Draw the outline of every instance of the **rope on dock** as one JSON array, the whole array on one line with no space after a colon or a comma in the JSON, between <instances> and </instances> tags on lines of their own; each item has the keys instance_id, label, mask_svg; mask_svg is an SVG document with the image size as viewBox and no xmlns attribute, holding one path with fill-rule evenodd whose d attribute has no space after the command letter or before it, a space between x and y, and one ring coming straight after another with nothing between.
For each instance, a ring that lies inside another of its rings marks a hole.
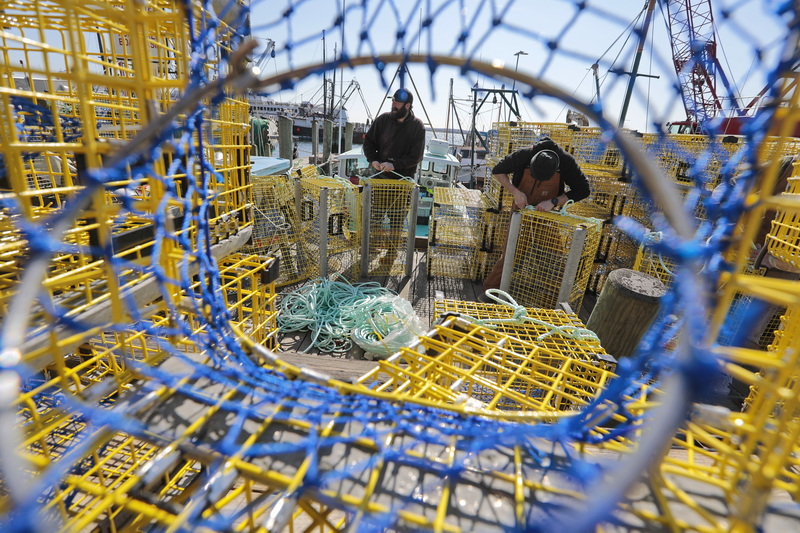
<instances>
[{"instance_id":1,"label":"rope on dock","mask_svg":"<svg viewBox=\"0 0 800 533\"><path fill-rule=\"evenodd\" d=\"M596 334L589 329L568 325L557 326L547 322L528 316L526 308L518 303L506 292L499 289L488 289L484 292L488 298L501 305L505 305L513 309L513 315L509 318L478 319L467 315L460 315L466 320L481 326L492 327L501 324L512 324L519 325L530 323L545 327L548 331L536 337L538 341L555 334L559 334L565 337L581 341L593 341L600 342Z\"/></svg>"},{"instance_id":2,"label":"rope on dock","mask_svg":"<svg viewBox=\"0 0 800 533\"><path fill-rule=\"evenodd\" d=\"M414 319L419 322L410 305L393 291L375 282L353 284L337 275L342 281L318 278L309 282L302 287L290 293L285 293L281 301L278 320L282 333L309 330L312 334L312 342L302 353L307 353L312 347L324 352L345 352L351 349L353 340L367 351L387 356L396 351L396 342L408 344L404 339L411 335L415 337L424 327L416 328Z\"/></svg>"}]
</instances>

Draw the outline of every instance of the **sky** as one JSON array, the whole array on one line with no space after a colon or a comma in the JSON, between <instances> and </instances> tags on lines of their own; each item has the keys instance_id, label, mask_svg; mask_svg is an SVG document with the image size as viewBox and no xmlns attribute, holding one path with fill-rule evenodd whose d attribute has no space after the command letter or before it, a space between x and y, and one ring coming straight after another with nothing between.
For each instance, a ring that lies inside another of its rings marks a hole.
<instances>
[{"instance_id":1,"label":"sky","mask_svg":"<svg viewBox=\"0 0 800 533\"><path fill-rule=\"evenodd\" d=\"M604 117L615 124L619 122L630 76L640 39L632 28L641 27L646 0L585 0L580 10L572 0L252 0L252 34L263 45L270 39L275 40L275 56L262 63L263 78L334 59L334 50L354 57L396 53L429 53L488 62L536 78L585 103L596 101L598 82ZM785 42L786 23L771 12L778 0L710 1L717 41L717 55L725 75L737 89L736 95L747 102L763 88ZM523 121L565 122L568 104L544 93L528 99L528 85L509 78L494 79L472 73L462 74L460 67L440 66L432 73L426 64L410 64L404 84L415 94L414 112L427 124L438 128L454 124L454 111L465 128L469 126L473 96L483 99L486 89L520 90L520 114ZM641 53L638 72L623 127L654 132L654 123L685 119L686 113L677 91L665 8L660 1L654 10L648 37ZM359 87L346 102L350 122L363 122L388 109L386 95L400 87L396 64L387 64L382 73L372 64L336 71L336 95L355 81ZM272 99L285 102L321 101L322 74L303 77L291 88L265 90ZM509 120L508 108L492 104L491 94L476 116L476 126L483 131L491 128L491 122ZM344 33L335 22L344 10ZM450 79L455 109L450 106ZM597 81L591 67L597 62ZM725 92L718 80L718 93Z\"/></svg>"}]
</instances>

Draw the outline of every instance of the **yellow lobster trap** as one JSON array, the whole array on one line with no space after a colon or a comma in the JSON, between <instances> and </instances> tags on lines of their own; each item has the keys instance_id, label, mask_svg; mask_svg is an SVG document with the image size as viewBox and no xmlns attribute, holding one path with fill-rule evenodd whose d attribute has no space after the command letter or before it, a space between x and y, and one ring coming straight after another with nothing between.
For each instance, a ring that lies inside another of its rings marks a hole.
<instances>
[{"instance_id":1,"label":"yellow lobster trap","mask_svg":"<svg viewBox=\"0 0 800 533\"><path fill-rule=\"evenodd\" d=\"M800 199L800 193L791 193L787 192L781 194L776 201L779 205L786 206L782 209L778 209L777 214L772 223L772 227L767 237L767 248L770 254L796 269L800 269L800 214L792 208Z\"/></svg>"},{"instance_id":2,"label":"yellow lobster trap","mask_svg":"<svg viewBox=\"0 0 800 533\"><path fill-rule=\"evenodd\" d=\"M500 288L509 293L517 302L527 307L537 307L553 309L563 302L579 310L586 289L599 243L602 226L602 221L553 212L547 213L525 210L512 214Z\"/></svg>"},{"instance_id":3,"label":"yellow lobster trap","mask_svg":"<svg viewBox=\"0 0 800 533\"><path fill-rule=\"evenodd\" d=\"M327 277L331 274L340 274L350 281L357 281L360 276L360 262L362 224L361 217L362 202L358 191L358 187L347 180L321 176L301 178L299 186L300 202L300 216L305 254L313 260L308 264L307 272L310 277Z\"/></svg>"},{"instance_id":4,"label":"yellow lobster trap","mask_svg":"<svg viewBox=\"0 0 800 533\"><path fill-rule=\"evenodd\" d=\"M402 350L390 358L380 362L377 368L361 377L359 381L374 390L445 405L455 405L472 412L512 417L524 416L525 412L535 412L545 420L549 414L551 420L558 418L557 412L575 410L587 405L615 375L603 362L576 358L542 345L461 317L446 317L426 335L420 338L420 344Z\"/></svg>"},{"instance_id":5,"label":"yellow lobster trap","mask_svg":"<svg viewBox=\"0 0 800 533\"><path fill-rule=\"evenodd\" d=\"M519 149L529 147L545 137L549 137L574 156L579 165L585 169L599 170L620 175L622 164L618 148L606 140L601 129L594 127L579 127L574 125L558 123L508 122L493 123L493 130L489 138L489 145L493 156L501 158Z\"/></svg>"},{"instance_id":6,"label":"yellow lobster trap","mask_svg":"<svg viewBox=\"0 0 800 533\"><path fill-rule=\"evenodd\" d=\"M217 105L205 107L217 93L190 91L190 75L216 79L227 74L226 58L237 60L232 29L222 21L201 69L192 70L192 17L210 16L201 5L155 0L139 2L1 2L0 117L0 303L3 313L3 347L12 356L2 374L8 379L14 364L25 369L11 386L19 392L4 404L14 421L7 426L19 464L4 464L2 507L8 514L20 503L20 495L40 484L53 483L45 493L28 494L50 518L57 517L66 531L114 525L140 512L112 501L136 485L142 466L168 444L89 421L94 417L111 416L123 396L140 386L150 394L138 407L160 399L154 377L168 361L214 360L213 346L224 352L227 339L240 338L268 347L276 346L274 260L236 253L251 236L248 125L248 106L242 99L224 98ZM162 477L164 494L181 495L198 464L188 457ZM229 336L218 337L209 325L222 323ZM14 485L17 473L31 483L26 487Z\"/></svg>"},{"instance_id":7,"label":"yellow lobster trap","mask_svg":"<svg viewBox=\"0 0 800 533\"><path fill-rule=\"evenodd\" d=\"M413 267L413 254L415 239L417 213L419 202L419 188L410 180L372 178L363 180L364 186L362 201L363 230L362 234L361 273L368 276L384 275L410 275Z\"/></svg>"},{"instance_id":8,"label":"yellow lobster trap","mask_svg":"<svg viewBox=\"0 0 800 533\"><path fill-rule=\"evenodd\" d=\"M308 279L312 271L311 264L317 260L309 255L302 243L302 234L297 205L296 190L296 180L285 175L251 177L253 205L253 229L251 239L243 248L244 252L276 257L279 261L280 273L276 285L282 286Z\"/></svg>"},{"instance_id":9,"label":"yellow lobster trap","mask_svg":"<svg viewBox=\"0 0 800 533\"><path fill-rule=\"evenodd\" d=\"M441 321L449 315L461 316L466 320L485 326L507 335L506 346L513 350L517 339L535 346L539 346L565 357L577 359L587 362L604 372L613 372L616 365L616 359L607 353L595 335L587 330L584 324L575 313L559 309L528 308L508 302L500 303L484 303L444 299L434 301L434 321Z\"/></svg>"},{"instance_id":10,"label":"yellow lobster trap","mask_svg":"<svg viewBox=\"0 0 800 533\"><path fill-rule=\"evenodd\" d=\"M475 272L481 227L482 203L480 191L454 188L436 187L434 191L432 213L429 225L428 252L428 275L461 278L475 278Z\"/></svg>"},{"instance_id":11,"label":"yellow lobster trap","mask_svg":"<svg viewBox=\"0 0 800 533\"><path fill-rule=\"evenodd\" d=\"M3 77L0 81L0 145L0 189L13 194L15 211L5 210L0 217L4 235L15 235L21 220L35 221L52 213L77 195L98 171L125 154L119 147L172 111L188 86L189 38L186 16L180 4L164 0L141 3L107 1L85 10L79 2L21 2L4 6L2 11ZM106 178L103 189L93 196L71 227L64 230L64 240L82 251L55 256L45 287L62 295L80 290L82 307L104 297L108 288L98 288L98 281L108 276L99 249L107 246L115 257L139 264L150 260L156 235L155 217L167 219L179 239L195 240L199 226L191 208L205 197L212 198L204 209L203 231L218 258L236 250L248 239L250 225L248 172L247 103L227 98L207 119L209 136L203 147L203 156L214 165L203 168L185 148L191 139L177 139L152 161L148 172L130 172ZM29 252L24 235L4 244L5 257L23 257ZM217 54L205 63L206 74L215 76L228 39L222 38ZM161 250L168 257L177 241L166 239ZM6 279L13 278L13 261L5 262ZM157 130L142 135L151 142L159 139ZM174 120L180 125L188 119L176 110ZM137 274L132 270L125 283L132 283Z\"/></svg>"}]
</instances>

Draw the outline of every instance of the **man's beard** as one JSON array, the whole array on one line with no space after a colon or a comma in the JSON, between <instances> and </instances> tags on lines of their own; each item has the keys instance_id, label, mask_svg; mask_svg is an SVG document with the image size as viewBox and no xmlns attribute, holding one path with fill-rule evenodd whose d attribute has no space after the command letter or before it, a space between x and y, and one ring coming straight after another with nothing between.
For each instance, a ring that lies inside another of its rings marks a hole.
<instances>
[{"instance_id":1,"label":"man's beard","mask_svg":"<svg viewBox=\"0 0 800 533\"><path fill-rule=\"evenodd\" d=\"M402 107L398 109L392 109L390 113L391 118L396 120L405 118L408 114L408 109L404 107Z\"/></svg>"}]
</instances>

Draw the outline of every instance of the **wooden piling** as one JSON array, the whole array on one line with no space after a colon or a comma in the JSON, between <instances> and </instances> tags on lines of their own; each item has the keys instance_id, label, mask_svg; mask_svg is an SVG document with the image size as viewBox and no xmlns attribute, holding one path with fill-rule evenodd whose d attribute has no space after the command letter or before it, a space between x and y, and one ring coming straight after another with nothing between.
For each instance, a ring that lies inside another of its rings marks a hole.
<instances>
[{"instance_id":1,"label":"wooden piling","mask_svg":"<svg viewBox=\"0 0 800 533\"><path fill-rule=\"evenodd\" d=\"M311 132L312 154L312 164L318 164L319 140L319 122L315 117L311 122Z\"/></svg>"},{"instance_id":2,"label":"wooden piling","mask_svg":"<svg viewBox=\"0 0 800 533\"><path fill-rule=\"evenodd\" d=\"M666 288L660 280L642 272L621 268L610 273L593 310L585 326L597 335L606 352L618 358L632 355L642 337L655 318L658 312L660 299L666 292Z\"/></svg>"},{"instance_id":3,"label":"wooden piling","mask_svg":"<svg viewBox=\"0 0 800 533\"><path fill-rule=\"evenodd\" d=\"M327 173L331 173L329 162L331 154L332 141L333 135L333 122L328 119L324 119L323 122L323 165Z\"/></svg>"},{"instance_id":4,"label":"wooden piling","mask_svg":"<svg viewBox=\"0 0 800 533\"><path fill-rule=\"evenodd\" d=\"M279 116L278 125L278 133L279 155L280 158L292 160L293 150L294 145L292 136L293 122L290 118L283 116Z\"/></svg>"},{"instance_id":5,"label":"wooden piling","mask_svg":"<svg viewBox=\"0 0 800 533\"><path fill-rule=\"evenodd\" d=\"M349 122L345 123L345 131L343 144L344 146L344 150L340 150L340 154L341 153L351 150L353 146L353 140L354 124Z\"/></svg>"}]
</instances>

